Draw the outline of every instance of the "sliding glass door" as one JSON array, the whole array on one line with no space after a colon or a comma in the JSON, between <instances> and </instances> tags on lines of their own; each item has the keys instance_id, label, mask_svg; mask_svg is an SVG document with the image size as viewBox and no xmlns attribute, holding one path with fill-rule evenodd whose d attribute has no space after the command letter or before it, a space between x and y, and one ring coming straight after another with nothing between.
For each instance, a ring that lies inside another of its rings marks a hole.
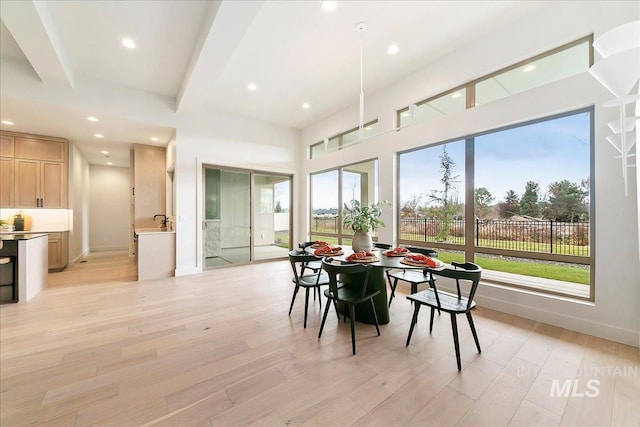
<instances>
[{"instance_id":1,"label":"sliding glass door","mask_svg":"<svg viewBox=\"0 0 640 427\"><path fill-rule=\"evenodd\" d=\"M291 177L248 171L222 169L206 166L203 168L204 190L204 201L203 246L204 268L209 268L235 264L245 264L253 261L286 257L290 246L290 187Z\"/></svg>"}]
</instances>

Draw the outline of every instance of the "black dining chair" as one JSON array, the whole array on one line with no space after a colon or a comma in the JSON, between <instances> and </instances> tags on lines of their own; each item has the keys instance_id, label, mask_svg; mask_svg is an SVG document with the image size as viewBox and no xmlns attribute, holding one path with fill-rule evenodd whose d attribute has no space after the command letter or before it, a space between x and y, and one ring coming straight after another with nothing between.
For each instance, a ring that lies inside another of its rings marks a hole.
<instances>
[{"instance_id":1,"label":"black dining chair","mask_svg":"<svg viewBox=\"0 0 640 427\"><path fill-rule=\"evenodd\" d=\"M304 275L303 273L305 264L312 262L319 262L319 258L303 251L295 250L289 251L289 260L292 268L293 274L292 280L295 285L292 297L289 312L290 316L298 292L301 287L305 289L305 302L304 325L306 329L309 298L309 289L313 289L315 294L316 288L320 293L320 287L328 285L329 281L327 274L320 272ZM321 309L321 299L319 299Z\"/></svg>"},{"instance_id":2,"label":"black dining chair","mask_svg":"<svg viewBox=\"0 0 640 427\"><path fill-rule=\"evenodd\" d=\"M322 268L320 260L315 260L317 261L311 261L307 263L305 263L302 267L301 274L305 275L304 274L305 269L309 269L313 271L314 273L318 273ZM300 250L304 250L308 247L312 246L315 242L311 241L309 242L300 242L298 243L298 247Z\"/></svg>"},{"instance_id":3,"label":"black dining chair","mask_svg":"<svg viewBox=\"0 0 640 427\"><path fill-rule=\"evenodd\" d=\"M403 269L399 270L387 271L387 278L391 291L389 301L389 307L394 297L397 286L399 280L407 282L411 285L411 294L417 293L419 284L428 283L433 286L435 280L428 269ZM437 257L437 251L433 249L420 247L405 247L412 253L417 253L432 257Z\"/></svg>"},{"instance_id":4,"label":"black dining chair","mask_svg":"<svg viewBox=\"0 0 640 427\"><path fill-rule=\"evenodd\" d=\"M459 342L456 315L465 313L468 320L478 352L482 353L471 313L476 306L474 298L482 273L482 268L476 264L469 262L462 263L452 262L453 269L446 269L439 271L433 271L433 275L455 279L457 294L437 290L434 282L426 291L407 296L407 298L414 303L414 313L406 343L408 347L422 304L431 307L429 331L431 334L433 327L435 309L450 313L458 371L461 369ZM460 282L470 283L470 288L467 296L462 295Z\"/></svg>"},{"instance_id":5,"label":"black dining chair","mask_svg":"<svg viewBox=\"0 0 640 427\"><path fill-rule=\"evenodd\" d=\"M356 355L355 326L355 307L356 305L370 301L372 311L374 315L376 330L379 337L380 331L373 298L380 293L380 290L374 290L368 289L368 279L372 266L367 264L351 264L329 258L322 259L322 266L329 276L329 288L324 291L327 301L323 317L318 336L320 340L331 302L332 300L336 304L344 304L348 306L350 322L352 343L352 354ZM357 274L359 273L365 273L363 282L361 287L357 286L345 286L339 287L338 274Z\"/></svg>"}]
</instances>

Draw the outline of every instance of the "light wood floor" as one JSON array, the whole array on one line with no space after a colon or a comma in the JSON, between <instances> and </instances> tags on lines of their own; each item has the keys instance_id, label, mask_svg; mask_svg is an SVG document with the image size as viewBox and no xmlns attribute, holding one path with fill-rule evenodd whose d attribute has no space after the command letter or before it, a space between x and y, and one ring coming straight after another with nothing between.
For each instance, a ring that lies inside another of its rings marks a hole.
<instances>
[{"instance_id":1,"label":"light wood floor","mask_svg":"<svg viewBox=\"0 0 640 427\"><path fill-rule=\"evenodd\" d=\"M489 426L554 425L639 426L640 420L639 349L482 308L473 312L483 352L478 355L464 318L459 319L463 370L457 371L448 316L436 318L433 335L428 334L428 315L421 316L409 348L405 347L411 312L409 302L401 296L391 305L391 320L377 337L373 325L357 324L357 356L351 356L349 324L338 322L332 311L321 340L316 339L321 316L317 301L311 304L308 328L302 328L303 300L299 294L291 317L287 315L292 288L288 261L212 270L199 275L143 282L121 281L127 267L122 258L113 260L112 269L123 269L122 273L109 272L109 261L105 259L70 269L29 303L0 306L0 426L48 425L53 426L146 426L183 425L206 426L281 426L296 425L421 426L432 425ZM550 397L555 383L564 385L565 380L577 385L572 396ZM93 284L106 274L116 274L111 280Z\"/></svg>"}]
</instances>

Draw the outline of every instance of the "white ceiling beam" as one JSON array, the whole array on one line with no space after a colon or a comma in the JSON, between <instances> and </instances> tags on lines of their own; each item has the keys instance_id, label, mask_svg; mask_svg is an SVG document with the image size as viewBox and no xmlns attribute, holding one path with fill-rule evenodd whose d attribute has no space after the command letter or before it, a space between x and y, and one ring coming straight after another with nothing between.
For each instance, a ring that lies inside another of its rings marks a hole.
<instances>
[{"instance_id":1,"label":"white ceiling beam","mask_svg":"<svg viewBox=\"0 0 640 427\"><path fill-rule=\"evenodd\" d=\"M57 30L45 1L0 1L0 17L14 38L29 62L43 83L62 84L68 87L73 87L74 83L73 70Z\"/></svg>"},{"instance_id":2,"label":"white ceiling beam","mask_svg":"<svg viewBox=\"0 0 640 427\"><path fill-rule=\"evenodd\" d=\"M198 42L194 49L190 63L176 100L176 112L181 113L191 113L197 111L205 102L215 82L224 70L228 61L231 57L263 5L263 0L257 1L222 1L212 3L202 28Z\"/></svg>"}]
</instances>

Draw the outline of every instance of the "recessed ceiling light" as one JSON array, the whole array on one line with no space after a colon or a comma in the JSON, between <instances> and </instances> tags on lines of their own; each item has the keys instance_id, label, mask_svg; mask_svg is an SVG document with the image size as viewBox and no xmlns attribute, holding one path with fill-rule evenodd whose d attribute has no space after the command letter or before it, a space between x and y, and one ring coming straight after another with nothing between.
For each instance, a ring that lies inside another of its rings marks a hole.
<instances>
[{"instance_id":1,"label":"recessed ceiling light","mask_svg":"<svg viewBox=\"0 0 640 427\"><path fill-rule=\"evenodd\" d=\"M108 151L104 150L103 151L102 149L101 154L106 155L110 154L109 153Z\"/></svg>"},{"instance_id":2,"label":"recessed ceiling light","mask_svg":"<svg viewBox=\"0 0 640 427\"><path fill-rule=\"evenodd\" d=\"M536 69L536 66L532 64L530 64L523 68L522 72L528 72L532 71Z\"/></svg>"},{"instance_id":3,"label":"recessed ceiling light","mask_svg":"<svg viewBox=\"0 0 640 427\"><path fill-rule=\"evenodd\" d=\"M130 49L134 49L136 46L135 42L132 39L128 38L123 38L121 41L122 45Z\"/></svg>"},{"instance_id":4,"label":"recessed ceiling light","mask_svg":"<svg viewBox=\"0 0 640 427\"><path fill-rule=\"evenodd\" d=\"M100 134L95 134L93 135L97 138L104 138L104 135Z\"/></svg>"},{"instance_id":5,"label":"recessed ceiling light","mask_svg":"<svg viewBox=\"0 0 640 427\"><path fill-rule=\"evenodd\" d=\"M14 122L13 122L9 120L2 120L1 123L8 125L14 125Z\"/></svg>"},{"instance_id":6,"label":"recessed ceiling light","mask_svg":"<svg viewBox=\"0 0 640 427\"><path fill-rule=\"evenodd\" d=\"M107 162L106 164L110 166L114 163L111 162Z\"/></svg>"},{"instance_id":7,"label":"recessed ceiling light","mask_svg":"<svg viewBox=\"0 0 640 427\"><path fill-rule=\"evenodd\" d=\"M253 91L257 90L257 87L255 83L249 83L247 87L249 89L247 90Z\"/></svg>"},{"instance_id":8,"label":"recessed ceiling light","mask_svg":"<svg viewBox=\"0 0 640 427\"><path fill-rule=\"evenodd\" d=\"M87 120L94 122L98 122L99 120L99 119L93 116L89 116L88 118L87 116Z\"/></svg>"},{"instance_id":9,"label":"recessed ceiling light","mask_svg":"<svg viewBox=\"0 0 640 427\"><path fill-rule=\"evenodd\" d=\"M156 137L151 137L150 140L156 142L160 140Z\"/></svg>"},{"instance_id":10,"label":"recessed ceiling light","mask_svg":"<svg viewBox=\"0 0 640 427\"><path fill-rule=\"evenodd\" d=\"M307 103L303 103L302 106L303 109L309 109L310 107L311 106Z\"/></svg>"},{"instance_id":11,"label":"recessed ceiling light","mask_svg":"<svg viewBox=\"0 0 640 427\"><path fill-rule=\"evenodd\" d=\"M396 45L390 45L388 48L387 53L390 55L394 55L398 53L399 49L400 48Z\"/></svg>"},{"instance_id":12,"label":"recessed ceiling light","mask_svg":"<svg viewBox=\"0 0 640 427\"><path fill-rule=\"evenodd\" d=\"M459 92L457 92L451 95L453 96L450 97L454 98L458 98L462 96L463 95Z\"/></svg>"},{"instance_id":13,"label":"recessed ceiling light","mask_svg":"<svg viewBox=\"0 0 640 427\"><path fill-rule=\"evenodd\" d=\"M322 1L322 5L321 6L324 11L329 12L330 12L336 9L337 5L337 1L333 1L325 0L326 1Z\"/></svg>"}]
</instances>

